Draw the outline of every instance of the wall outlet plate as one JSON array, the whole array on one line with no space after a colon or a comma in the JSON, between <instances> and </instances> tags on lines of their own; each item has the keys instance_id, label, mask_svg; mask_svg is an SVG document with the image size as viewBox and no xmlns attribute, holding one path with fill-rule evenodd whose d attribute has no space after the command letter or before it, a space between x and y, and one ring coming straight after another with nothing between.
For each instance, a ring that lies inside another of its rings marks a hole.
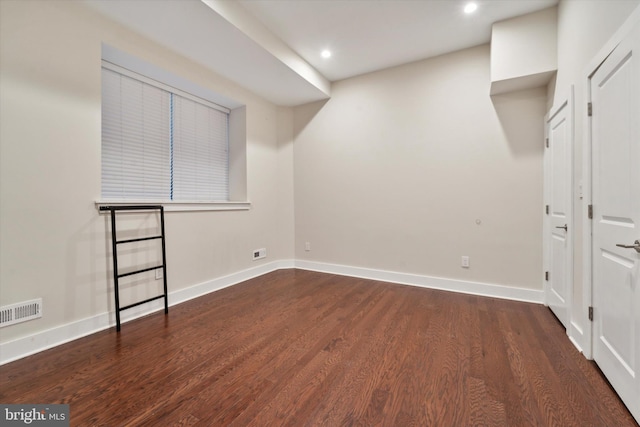
<instances>
[{"instance_id":1,"label":"wall outlet plate","mask_svg":"<svg viewBox=\"0 0 640 427\"><path fill-rule=\"evenodd\" d=\"M470 261L469 256L462 256L461 261L461 266L464 268L470 268Z\"/></svg>"}]
</instances>

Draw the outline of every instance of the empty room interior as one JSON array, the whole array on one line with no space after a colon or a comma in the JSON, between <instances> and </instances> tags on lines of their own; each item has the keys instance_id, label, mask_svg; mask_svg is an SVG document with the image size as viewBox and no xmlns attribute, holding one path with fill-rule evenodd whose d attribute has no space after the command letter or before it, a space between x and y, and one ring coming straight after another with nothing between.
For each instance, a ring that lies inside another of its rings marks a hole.
<instances>
[{"instance_id":1,"label":"empty room interior","mask_svg":"<svg viewBox=\"0 0 640 427\"><path fill-rule=\"evenodd\" d=\"M417 0L0 0L0 405L68 405L70 425L383 425L387 426L538 425L636 425L640 420L640 9L638 0Z\"/></svg>"}]
</instances>

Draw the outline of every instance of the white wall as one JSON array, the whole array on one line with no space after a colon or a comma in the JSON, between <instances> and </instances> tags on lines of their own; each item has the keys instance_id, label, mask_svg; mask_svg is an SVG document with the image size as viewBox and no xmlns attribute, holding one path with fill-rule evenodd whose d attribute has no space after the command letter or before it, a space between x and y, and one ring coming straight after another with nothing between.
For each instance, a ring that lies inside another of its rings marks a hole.
<instances>
[{"instance_id":1,"label":"white wall","mask_svg":"<svg viewBox=\"0 0 640 427\"><path fill-rule=\"evenodd\" d=\"M277 193L278 213L277 220L278 240L280 247L276 254L283 258L292 259L296 256L293 251L294 243L295 225L293 168L294 166L294 148L293 121L294 117L292 108L284 108L282 107L278 109L278 151L277 166L278 170L277 183Z\"/></svg>"},{"instance_id":2,"label":"white wall","mask_svg":"<svg viewBox=\"0 0 640 427\"><path fill-rule=\"evenodd\" d=\"M331 100L295 108L295 191L296 259L531 289L542 289L542 147L546 92L543 88L490 98L490 47L486 45L333 83ZM461 255L471 256L471 269L460 268ZM311 243L311 251L305 251L305 242Z\"/></svg>"},{"instance_id":3,"label":"white wall","mask_svg":"<svg viewBox=\"0 0 640 427\"><path fill-rule=\"evenodd\" d=\"M639 0L602 0L596 1L562 0L558 8L558 70L554 93L554 103L559 104L570 90L571 84L575 85L575 140L574 181L578 187L583 177L583 155L582 151L583 139L587 136L583 134L587 97L583 87L587 76L587 65L636 7L640 4ZM574 226L576 230L574 245L574 272L572 322L581 330L584 326L584 312L585 298L582 287L583 275L582 266L585 255L582 246L582 222L585 208L577 187L574 191Z\"/></svg>"},{"instance_id":4,"label":"white wall","mask_svg":"<svg viewBox=\"0 0 640 427\"><path fill-rule=\"evenodd\" d=\"M168 51L105 19L78 2L66 1L21 1L1 0L0 5L0 241L0 305L15 303L39 297L43 297L43 318L0 329L0 342L4 343L112 311L113 303L108 215L99 215L93 203L100 198L101 94L101 42L106 43L246 105L247 129L247 193L253 207L248 211L226 212L172 212L166 214L169 292L175 291L276 260L293 258L292 231L293 201L291 132L293 119L291 110L276 107L232 83L172 52ZM269 250L265 261L251 261L251 250L263 247Z\"/></svg>"}]
</instances>

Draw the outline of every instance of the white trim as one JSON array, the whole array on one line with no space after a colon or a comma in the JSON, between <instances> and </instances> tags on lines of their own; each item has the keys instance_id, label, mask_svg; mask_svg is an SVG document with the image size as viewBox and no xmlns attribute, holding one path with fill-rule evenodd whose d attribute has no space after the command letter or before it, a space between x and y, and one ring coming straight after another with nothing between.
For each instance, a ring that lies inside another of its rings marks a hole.
<instances>
[{"instance_id":1,"label":"white trim","mask_svg":"<svg viewBox=\"0 0 640 427\"><path fill-rule=\"evenodd\" d=\"M570 166L568 188L570 192L566 222L569 231L566 233L567 245L566 257L567 277L566 323L565 327L567 335L572 336L573 303L574 283L574 255L575 229L574 224L576 188L574 179L575 163L575 106L574 85L571 84L568 92L559 97L560 102L555 102L545 117L545 138L549 139L551 121L566 107L566 116L569 127L568 155L570 156ZM543 250L544 270L551 272L552 261L551 256L551 215L543 214ZM545 144L543 165L544 175L544 203L552 208L550 188L552 183L550 166L550 149ZM550 306L549 302L553 277L548 281L543 279L543 288L545 305Z\"/></svg>"},{"instance_id":2,"label":"white trim","mask_svg":"<svg viewBox=\"0 0 640 427\"><path fill-rule=\"evenodd\" d=\"M592 260L592 221L588 217L588 207L592 202L592 148L591 119L587 113L587 103L591 101L591 93L590 86L591 78L600 66L617 46L630 32L636 24L640 22L640 5L633 10L629 17L603 46L588 64L582 73L584 77L582 82L585 104L579 108L585 119L583 123L583 137L582 141L583 163L582 171L583 193L583 201L582 205L583 219L582 239L583 243L583 275L582 291L583 299L583 304L581 308L582 321L585 326L581 338L583 353L587 359L593 359L593 325L588 316L589 307L593 305Z\"/></svg>"},{"instance_id":3,"label":"white trim","mask_svg":"<svg viewBox=\"0 0 640 427\"><path fill-rule=\"evenodd\" d=\"M541 287L543 291L544 298L543 302L545 306L549 306L547 287L549 283L546 279L545 273L550 271L550 239L547 238L550 232L550 214L547 214L546 207L550 205L550 195L549 158L549 151L546 145L549 135L549 122L551 119L551 113L556 109L553 107L545 114L544 121L544 135L545 141L543 145L543 197L542 228L543 236L542 234L543 275L541 278Z\"/></svg>"},{"instance_id":4,"label":"white trim","mask_svg":"<svg viewBox=\"0 0 640 427\"><path fill-rule=\"evenodd\" d=\"M584 350L579 340L574 339L574 336L569 335L568 337L571 342L578 351L584 355ZM572 322L571 326L576 326Z\"/></svg>"},{"instance_id":5,"label":"white trim","mask_svg":"<svg viewBox=\"0 0 640 427\"><path fill-rule=\"evenodd\" d=\"M567 335L578 351L584 354L586 358L590 358L585 354L586 345L588 340L583 328L572 320L569 327L567 331ZM587 318L588 324L592 323ZM581 314L581 312L577 314Z\"/></svg>"},{"instance_id":6,"label":"white trim","mask_svg":"<svg viewBox=\"0 0 640 427\"><path fill-rule=\"evenodd\" d=\"M163 205L165 212L201 211L228 211L251 210L251 202L247 201L242 202L236 201L205 202L203 201L154 201L146 200L142 201L130 200L116 200L112 201L106 200L95 201L95 206L98 210L103 206L143 205ZM106 213L106 211L99 211L102 213Z\"/></svg>"},{"instance_id":7,"label":"white trim","mask_svg":"<svg viewBox=\"0 0 640 427\"><path fill-rule=\"evenodd\" d=\"M542 304L544 296L543 291L537 290L419 275L381 270L297 260L279 260L201 283L169 293L169 305L172 306L280 269L297 268L307 270L395 283L433 289L504 299ZM43 331L2 344L0 355L0 365L2 365L115 326L115 313L105 312L94 316ZM164 305L161 300L156 300L123 312L121 319L122 323L162 310Z\"/></svg>"},{"instance_id":8,"label":"white trim","mask_svg":"<svg viewBox=\"0 0 640 427\"><path fill-rule=\"evenodd\" d=\"M562 101L560 105L554 106L549 110L548 117L549 118L545 117L547 123L551 121L565 106L570 106L569 102L571 101L571 106L573 103L573 85L570 85L570 91L569 96L565 96L561 97Z\"/></svg>"},{"instance_id":9,"label":"white trim","mask_svg":"<svg viewBox=\"0 0 640 427\"><path fill-rule=\"evenodd\" d=\"M300 269L374 280L454 292L518 301L542 304L544 300L544 294L542 290L520 288L486 283L474 282L420 275L382 270L348 266L300 260L295 260L295 268Z\"/></svg>"},{"instance_id":10,"label":"white trim","mask_svg":"<svg viewBox=\"0 0 640 427\"><path fill-rule=\"evenodd\" d=\"M204 282L176 292L173 296L170 293L170 305L176 305L221 289L235 285L243 282L281 269L294 268L294 260L281 260L267 263L238 272L219 278Z\"/></svg>"},{"instance_id":11,"label":"white trim","mask_svg":"<svg viewBox=\"0 0 640 427\"><path fill-rule=\"evenodd\" d=\"M66 343L115 326L115 312L105 312L100 314L43 331L2 344L0 348L0 365L8 363L25 357ZM282 260L268 263L225 276L211 280L169 293L169 305L172 306L245 281L283 268L293 268L295 263L291 260ZM122 323L159 311L164 308L162 300L157 300L122 312Z\"/></svg>"}]
</instances>

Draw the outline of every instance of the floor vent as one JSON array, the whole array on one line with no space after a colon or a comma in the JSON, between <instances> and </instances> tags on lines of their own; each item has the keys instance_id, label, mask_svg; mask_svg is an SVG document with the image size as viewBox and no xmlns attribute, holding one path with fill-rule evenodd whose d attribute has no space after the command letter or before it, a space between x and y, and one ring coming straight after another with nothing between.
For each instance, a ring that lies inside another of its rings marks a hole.
<instances>
[{"instance_id":1,"label":"floor vent","mask_svg":"<svg viewBox=\"0 0 640 427\"><path fill-rule=\"evenodd\" d=\"M29 301L0 307L0 327L3 327L42 317L42 298Z\"/></svg>"}]
</instances>

